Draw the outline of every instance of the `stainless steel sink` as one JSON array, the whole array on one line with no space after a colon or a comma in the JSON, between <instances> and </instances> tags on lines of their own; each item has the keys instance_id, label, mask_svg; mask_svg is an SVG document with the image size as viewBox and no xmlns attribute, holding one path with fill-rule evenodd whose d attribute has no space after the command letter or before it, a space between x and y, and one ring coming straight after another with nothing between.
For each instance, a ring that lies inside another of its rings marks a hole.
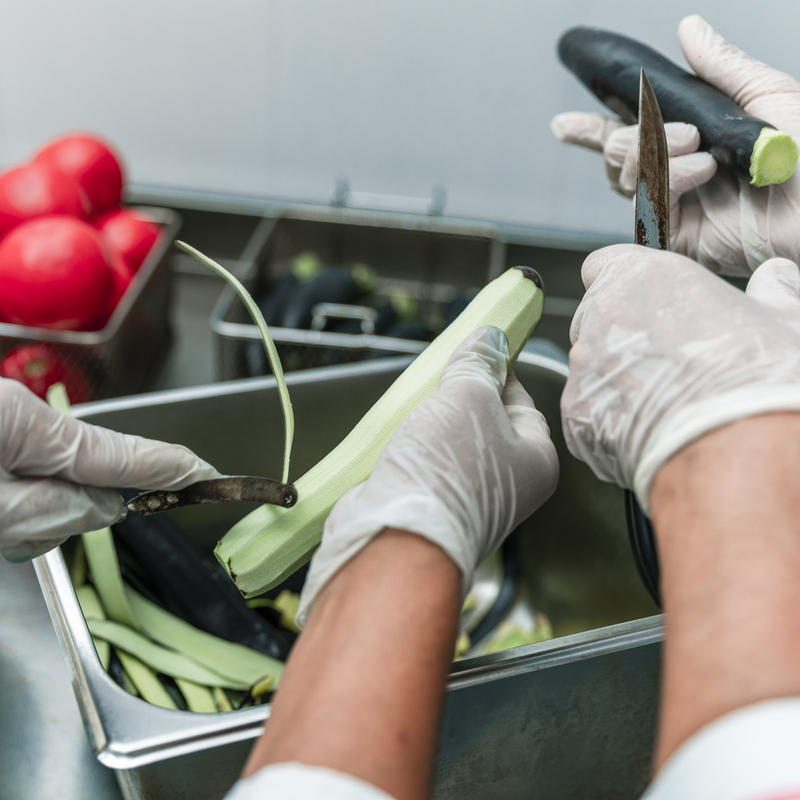
<instances>
[{"instance_id":1,"label":"stainless steel sink","mask_svg":"<svg viewBox=\"0 0 800 800\"><path fill-rule=\"evenodd\" d=\"M628 547L621 490L596 480L585 466L568 455L561 435L558 405L567 370L560 362L524 352L515 371L547 418L561 459L561 481L555 496L522 527L523 590L529 602L551 618L557 639L457 663L451 675L434 792L436 798L635 798L647 783L657 704L660 619L641 585ZM212 716L162 710L126 694L105 675L96 656L58 550L36 561L36 568L66 660L92 749L101 763L115 770L124 796L130 800L172 798L216 800L232 785L270 710L266 707ZM184 443L226 473L279 475L281 462L282 420L273 379L263 378L96 403L75 408L79 416L114 429ZM289 381L297 421L292 475L301 475L339 442L407 364L407 358L386 360L291 374ZM200 548L210 548L227 528L251 508L223 505L178 509L173 516Z\"/></svg>"}]
</instances>

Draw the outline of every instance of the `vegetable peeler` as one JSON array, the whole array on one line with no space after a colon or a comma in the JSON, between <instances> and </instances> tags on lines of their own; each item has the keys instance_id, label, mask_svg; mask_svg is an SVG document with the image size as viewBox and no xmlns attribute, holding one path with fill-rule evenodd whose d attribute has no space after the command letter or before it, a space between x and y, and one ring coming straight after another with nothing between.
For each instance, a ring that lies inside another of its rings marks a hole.
<instances>
[{"instance_id":1,"label":"vegetable peeler","mask_svg":"<svg viewBox=\"0 0 800 800\"><path fill-rule=\"evenodd\" d=\"M640 73L638 159L634 242L643 246L666 250L669 243L669 169L667 143L661 112L654 93L643 68ZM661 606L659 587L659 567L654 532L650 520L646 517L631 490L625 490L626 519L630 540L638 570L646 589L657 605Z\"/></svg>"},{"instance_id":2,"label":"vegetable peeler","mask_svg":"<svg viewBox=\"0 0 800 800\"><path fill-rule=\"evenodd\" d=\"M220 478L200 481L179 490L151 490L138 495L126 503L127 511L145 515L153 514L180 507L190 505L231 501L254 501L290 508L297 502L298 494L294 485L260 477L248 476L227 476Z\"/></svg>"}]
</instances>

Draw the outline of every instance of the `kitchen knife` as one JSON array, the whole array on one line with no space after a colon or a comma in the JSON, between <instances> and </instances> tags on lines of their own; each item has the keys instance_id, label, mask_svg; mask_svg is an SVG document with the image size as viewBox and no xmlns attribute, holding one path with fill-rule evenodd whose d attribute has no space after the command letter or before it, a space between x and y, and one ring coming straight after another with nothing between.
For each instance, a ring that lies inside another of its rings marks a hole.
<instances>
[{"instance_id":1,"label":"kitchen knife","mask_svg":"<svg viewBox=\"0 0 800 800\"><path fill-rule=\"evenodd\" d=\"M179 490L151 490L138 495L126 503L126 507L131 512L145 515L157 513L182 506L230 501L252 501L277 505L287 508L291 507L297 502L298 496L295 486L264 478L248 476L228 476L222 478L200 481Z\"/></svg>"},{"instance_id":2,"label":"kitchen knife","mask_svg":"<svg viewBox=\"0 0 800 800\"><path fill-rule=\"evenodd\" d=\"M669 243L669 167L666 137L660 109L654 93L643 69L640 74L638 159L634 242L643 246L666 250ZM631 544L639 573L650 596L660 607L659 568L654 532L649 519L645 515L631 490L625 490L626 517Z\"/></svg>"}]
</instances>

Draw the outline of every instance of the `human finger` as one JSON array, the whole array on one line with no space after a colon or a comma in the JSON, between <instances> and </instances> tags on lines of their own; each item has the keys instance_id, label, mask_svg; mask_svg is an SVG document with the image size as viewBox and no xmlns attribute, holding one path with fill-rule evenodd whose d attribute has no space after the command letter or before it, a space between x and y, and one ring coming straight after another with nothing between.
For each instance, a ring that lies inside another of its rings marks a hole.
<instances>
[{"instance_id":1,"label":"human finger","mask_svg":"<svg viewBox=\"0 0 800 800\"><path fill-rule=\"evenodd\" d=\"M553 133L560 142L576 145L597 152L603 152L606 141L611 134L618 129L624 127L624 123L600 114L577 112L566 112L556 115L551 121L550 126Z\"/></svg>"},{"instance_id":2,"label":"human finger","mask_svg":"<svg viewBox=\"0 0 800 800\"><path fill-rule=\"evenodd\" d=\"M706 183L717 173L718 163L710 153L704 152L694 152L689 154L670 159L669 163L670 177L670 196L671 204L675 203L680 196Z\"/></svg>"},{"instance_id":3,"label":"human finger","mask_svg":"<svg viewBox=\"0 0 800 800\"><path fill-rule=\"evenodd\" d=\"M185 447L120 433L80 421L53 409L16 381L3 380L0 388L2 421L0 432L3 438L2 464L6 471L19 477L55 477L90 486L120 486L124 487L178 489L200 480L219 477L217 471Z\"/></svg>"},{"instance_id":4,"label":"human finger","mask_svg":"<svg viewBox=\"0 0 800 800\"><path fill-rule=\"evenodd\" d=\"M774 308L792 310L796 312L800 322L800 270L792 261L782 258L774 258L765 262L754 271L748 282L745 293L750 297Z\"/></svg>"},{"instance_id":5,"label":"human finger","mask_svg":"<svg viewBox=\"0 0 800 800\"><path fill-rule=\"evenodd\" d=\"M486 326L478 329L465 339L454 352L441 374L439 385L440 392L458 391L455 385L465 380L492 387L499 397L506 380L508 357L508 342L505 333L497 327Z\"/></svg>"},{"instance_id":6,"label":"human finger","mask_svg":"<svg viewBox=\"0 0 800 800\"><path fill-rule=\"evenodd\" d=\"M678 27L678 37L687 61L697 75L723 92L738 104L746 109L749 104L771 94L787 92L796 93L800 90L800 85L794 78L755 59L727 41L707 22L700 15L690 15L681 20Z\"/></svg>"},{"instance_id":7,"label":"human finger","mask_svg":"<svg viewBox=\"0 0 800 800\"><path fill-rule=\"evenodd\" d=\"M0 483L0 549L9 560L27 560L50 549L73 535L99 529L117 522L126 513L122 499L114 490L79 485L54 478L23 478Z\"/></svg>"},{"instance_id":8,"label":"human finger","mask_svg":"<svg viewBox=\"0 0 800 800\"><path fill-rule=\"evenodd\" d=\"M540 438L542 435L549 438L549 428L543 414L536 407L533 399L525 389L513 372L509 372L501 399L507 414L518 434L528 438Z\"/></svg>"},{"instance_id":9,"label":"human finger","mask_svg":"<svg viewBox=\"0 0 800 800\"><path fill-rule=\"evenodd\" d=\"M636 191L638 167L638 126L632 126L633 134L627 137L620 137L618 133L609 139L605 156L607 165L615 159L618 164L617 191L628 197L633 197ZM664 127L671 173L674 158L696 153L700 145L700 136L696 126L680 122L668 122ZM618 137L621 141L617 142Z\"/></svg>"}]
</instances>

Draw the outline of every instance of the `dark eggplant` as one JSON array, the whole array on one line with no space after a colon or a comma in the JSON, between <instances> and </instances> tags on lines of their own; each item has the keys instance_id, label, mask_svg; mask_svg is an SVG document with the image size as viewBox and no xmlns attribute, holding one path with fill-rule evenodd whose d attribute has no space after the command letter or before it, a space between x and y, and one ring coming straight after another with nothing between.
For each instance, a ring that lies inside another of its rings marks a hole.
<instances>
[{"instance_id":1,"label":"dark eggplant","mask_svg":"<svg viewBox=\"0 0 800 800\"><path fill-rule=\"evenodd\" d=\"M280 325L284 310L302 284L293 273L288 273L281 276L274 281L269 290L257 296L256 302L268 326L275 327ZM260 376L268 373L269 367L263 343L259 340L246 342L245 352L248 374L252 376Z\"/></svg>"},{"instance_id":2,"label":"dark eggplant","mask_svg":"<svg viewBox=\"0 0 800 800\"><path fill-rule=\"evenodd\" d=\"M268 291L259 295L256 302L268 326L279 326L285 308L296 292L302 285L301 281L292 273L288 273L281 276L274 281Z\"/></svg>"},{"instance_id":3,"label":"dark eggplant","mask_svg":"<svg viewBox=\"0 0 800 800\"><path fill-rule=\"evenodd\" d=\"M471 643L477 643L491 635L508 614L516 597L521 574L519 529L515 529L503 544L501 549L503 568L503 577L498 594L492 606L470 634Z\"/></svg>"},{"instance_id":4,"label":"dark eggplant","mask_svg":"<svg viewBox=\"0 0 800 800\"><path fill-rule=\"evenodd\" d=\"M471 301L472 298L465 294L456 294L447 304L444 311L444 326L447 327L464 311Z\"/></svg>"},{"instance_id":5,"label":"dark eggplant","mask_svg":"<svg viewBox=\"0 0 800 800\"><path fill-rule=\"evenodd\" d=\"M384 335L389 337L430 342L435 336L434 332L428 327L421 323L408 322L406 323L396 323L386 330Z\"/></svg>"},{"instance_id":6,"label":"dark eggplant","mask_svg":"<svg viewBox=\"0 0 800 800\"><path fill-rule=\"evenodd\" d=\"M121 688L126 689L122 675L124 670L121 663L114 648L111 648L108 670L108 673L111 677Z\"/></svg>"},{"instance_id":7,"label":"dark eggplant","mask_svg":"<svg viewBox=\"0 0 800 800\"><path fill-rule=\"evenodd\" d=\"M364 296L368 288L363 281L356 278L349 269L332 267L300 287L286 305L281 320L281 327L300 329L309 329L312 321L312 313L314 306L320 303L330 303L353 304Z\"/></svg>"},{"instance_id":8,"label":"dark eggplant","mask_svg":"<svg viewBox=\"0 0 800 800\"><path fill-rule=\"evenodd\" d=\"M374 330L374 335L383 335L388 328L397 321L398 315L394 305L390 301L376 308L377 316L375 321ZM359 334L363 332L361 321L352 319L340 319L333 320L327 325L325 330L338 333Z\"/></svg>"},{"instance_id":9,"label":"dark eggplant","mask_svg":"<svg viewBox=\"0 0 800 800\"><path fill-rule=\"evenodd\" d=\"M779 131L765 121L749 116L727 96L695 75L688 72L645 44L614 32L589 27L576 27L563 34L558 45L558 54L564 65L578 77L594 95L626 123L637 123L640 73L643 68L653 88L665 122L678 121L694 125L700 133L701 148L711 153L717 161L757 186L783 182L793 174L798 158L797 146L788 134Z\"/></svg>"},{"instance_id":10,"label":"dark eggplant","mask_svg":"<svg viewBox=\"0 0 800 800\"><path fill-rule=\"evenodd\" d=\"M218 574L206 567L200 554L189 542L178 526L166 515L143 516L132 514L112 527L115 535L139 563L149 583L162 599L165 608L196 627L226 640L242 644L272 657L285 660L291 647L283 635L253 610L248 608L243 598L233 593ZM136 493L122 490L121 494L127 500Z\"/></svg>"},{"instance_id":11,"label":"dark eggplant","mask_svg":"<svg viewBox=\"0 0 800 800\"><path fill-rule=\"evenodd\" d=\"M167 693L171 698L179 710L189 710L186 701L175 680L172 677L159 673L155 675Z\"/></svg>"}]
</instances>

